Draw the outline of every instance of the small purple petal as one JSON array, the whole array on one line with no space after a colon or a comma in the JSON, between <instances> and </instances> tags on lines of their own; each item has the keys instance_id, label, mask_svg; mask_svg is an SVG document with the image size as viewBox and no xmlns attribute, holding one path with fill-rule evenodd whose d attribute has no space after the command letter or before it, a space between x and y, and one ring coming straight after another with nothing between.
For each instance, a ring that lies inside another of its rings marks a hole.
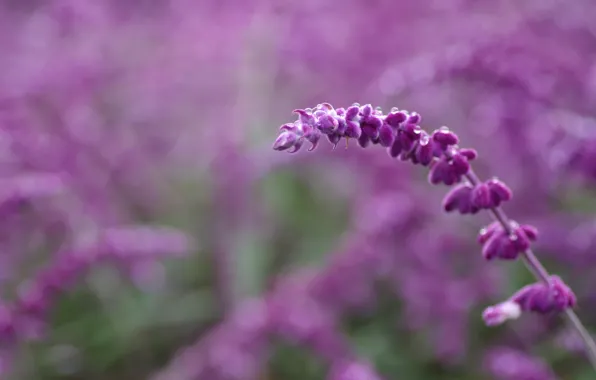
<instances>
[{"instance_id":1,"label":"small purple petal","mask_svg":"<svg viewBox=\"0 0 596 380\"><path fill-rule=\"evenodd\" d=\"M391 126L387 124L383 124L379 130L379 142L381 146L386 147L390 147L393 143L395 139L395 133Z\"/></svg>"}]
</instances>

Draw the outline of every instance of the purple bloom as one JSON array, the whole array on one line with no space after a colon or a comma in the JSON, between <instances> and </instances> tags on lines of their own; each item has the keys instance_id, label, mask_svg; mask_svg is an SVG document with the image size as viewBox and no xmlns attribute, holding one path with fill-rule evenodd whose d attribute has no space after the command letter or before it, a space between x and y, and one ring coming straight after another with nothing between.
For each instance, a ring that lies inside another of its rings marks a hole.
<instances>
[{"instance_id":1,"label":"purple bloom","mask_svg":"<svg viewBox=\"0 0 596 380\"><path fill-rule=\"evenodd\" d=\"M536 240L537 236L537 232L534 227L526 225L519 226L516 222L510 221L511 231L506 231L500 223L495 222L481 230L478 237L479 243L483 245L482 253L485 260L492 260L496 258L503 260L513 260L530 247L530 242Z\"/></svg>"},{"instance_id":2,"label":"purple bloom","mask_svg":"<svg viewBox=\"0 0 596 380\"><path fill-rule=\"evenodd\" d=\"M450 212L456 210L461 214L474 214L481 210L477 205L472 202L472 192L474 191L474 187L467 183L455 186L448 192L443 201L443 208L446 212Z\"/></svg>"},{"instance_id":3,"label":"purple bloom","mask_svg":"<svg viewBox=\"0 0 596 380\"><path fill-rule=\"evenodd\" d=\"M523 312L533 312L541 314L545 314L553 312L561 312L574 306L576 302L576 297L568 286L558 276L553 275L550 280L550 284L538 283L525 286L513 295L506 301L496 305L487 308L483 313L483 319L487 325L492 326L501 324L508 320L519 318Z\"/></svg>"}]
</instances>

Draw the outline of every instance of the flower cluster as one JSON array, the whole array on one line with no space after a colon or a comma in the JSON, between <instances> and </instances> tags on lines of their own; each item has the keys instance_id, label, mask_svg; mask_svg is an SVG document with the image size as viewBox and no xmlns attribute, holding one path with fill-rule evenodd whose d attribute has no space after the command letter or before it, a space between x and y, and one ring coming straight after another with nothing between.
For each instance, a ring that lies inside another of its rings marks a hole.
<instances>
[{"instance_id":1,"label":"flower cluster","mask_svg":"<svg viewBox=\"0 0 596 380\"><path fill-rule=\"evenodd\" d=\"M322 103L311 109L300 109L293 111L299 115L294 123L285 124L280 128L281 132L273 145L273 149L280 151L291 149L292 154L297 152L305 141L310 141L312 151L324 134L335 149L341 139L357 139L360 146L379 145L386 148L390 156L399 160L430 167L429 182L435 184L456 185L443 199L443 209L448 212L457 211L462 214L474 214L481 210L488 210L496 221L481 230L478 240L483 246L482 254L486 260L512 260L521 256L532 272L540 282L523 288L508 301L487 309L483 316L488 325L494 325L519 316L525 310L544 314L555 311L560 312L566 310L572 324L580 332L584 329L570 309L575 305L575 294L556 276L550 276L531 251L530 244L538 238L538 229L529 225L520 225L506 216L500 205L512 199L512 192L505 184L496 178L483 182L474 173L469 163L477 157L476 150L460 148L458 136L444 126L429 133L420 127L421 116L416 113L393 108L385 115L380 107L374 108L369 104L362 106L356 103L349 107L336 109L328 103ZM590 358L596 365L596 349L590 337L583 334Z\"/></svg>"},{"instance_id":2,"label":"flower cluster","mask_svg":"<svg viewBox=\"0 0 596 380\"><path fill-rule=\"evenodd\" d=\"M509 298L508 300L493 306L487 307L483 313L483 319L487 325L492 326L501 324L507 320L519 318L522 312L534 312L543 314L562 311L569 307L573 307L576 302L575 296L566 284L563 283L560 277L552 275L549 284L537 283L525 286Z\"/></svg>"},{"instance_id":3,"label":"flower cluster","mask_svg":"<svg viewBox=\"0 0 596 380\"><path fill-rule=\"evenodd\" d=\"M494 222L480 231L478 238L478 242L483 245L482 254L486 260L491 260L497 258L504 260L511 260L515 259L522 253L529 249L531 241L536 241L538 234L537 229L530 225L519 225L514 221L509 221L510 228L506 229L498 222Z\"/></svg>"}]
</instances>

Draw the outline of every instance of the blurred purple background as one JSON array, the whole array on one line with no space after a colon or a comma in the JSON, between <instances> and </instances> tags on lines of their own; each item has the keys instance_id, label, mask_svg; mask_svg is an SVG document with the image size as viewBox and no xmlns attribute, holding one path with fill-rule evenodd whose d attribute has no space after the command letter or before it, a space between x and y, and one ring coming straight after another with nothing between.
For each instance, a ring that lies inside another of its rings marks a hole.
<instances>
[{"instance_id":1,"label":"blurred purple background","mask_svg":"<svg viewBox=\"0 0 596 380\"><path fill-rule=\"evenodd\" d=\"M482 258L475 234L490 221L489 215L463 216L445 214L440 207L446 189L427 185L426 170L391 159L383 149L336 148L324 141L316 151L291 155L271 150L280 125L294 120L292 110L327 102L342 108L358 102L419 112L429 130L445 125L457 132L463 145L479 150L475 169L483 178L498 177L510 185L515 197L504 207L513 220L538 226L540 233L535 252L551 271L560 275L578 296L577 312L589 329L596 333L596 5L593 1L525 0L519 2L478 0L219 1L209 0L0 0L0 280L3 284L0 311L0 370L2 379L298 380L445 379L541 380L594 378L579 341L558 316L525 316L495 329L483 326L481 312L534 280L521 263L488 263Z\"/></svg>"}]
</instances>

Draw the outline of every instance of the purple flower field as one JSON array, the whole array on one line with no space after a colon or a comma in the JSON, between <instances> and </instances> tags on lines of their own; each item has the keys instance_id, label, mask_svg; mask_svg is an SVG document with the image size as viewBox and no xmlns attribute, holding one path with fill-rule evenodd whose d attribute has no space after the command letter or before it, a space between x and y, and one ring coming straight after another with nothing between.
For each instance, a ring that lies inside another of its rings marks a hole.
<instances>
[{"instance_id":1,"label":"purple flower field","mask_svg":"<svg viewBox=\"0 0 596 380\"><path fill-rule=\"evenodd\" d=\"M490 0L303 0L133 0L0 0L0 379L23 380L585 380L596 379L596 25L596 2L587 0Z\"/></svg>"}]
</instances>

